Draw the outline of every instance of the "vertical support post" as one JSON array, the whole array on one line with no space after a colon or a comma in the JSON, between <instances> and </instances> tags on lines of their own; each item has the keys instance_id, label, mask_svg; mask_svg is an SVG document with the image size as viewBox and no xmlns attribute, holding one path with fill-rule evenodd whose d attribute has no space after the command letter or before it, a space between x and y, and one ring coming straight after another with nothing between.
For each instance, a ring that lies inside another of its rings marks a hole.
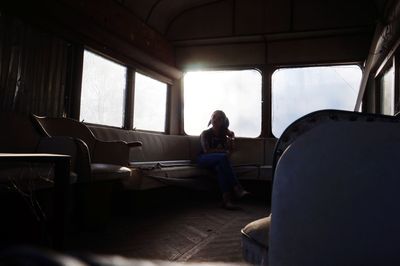
<instances>
[{"instance_id":1,"label":"vertical support post","mask_svg":"<svg viewBox=\"0 0 400 266\"><path fill-rule=\"evenodd\" d=\"M62 250L65 248L65 244L68 221L69 202L70 184L70 157L59 157L55 159L55 172L54 205L54 212L53 235L53 247L58 250Z\"/></svg>"}]
</instances>

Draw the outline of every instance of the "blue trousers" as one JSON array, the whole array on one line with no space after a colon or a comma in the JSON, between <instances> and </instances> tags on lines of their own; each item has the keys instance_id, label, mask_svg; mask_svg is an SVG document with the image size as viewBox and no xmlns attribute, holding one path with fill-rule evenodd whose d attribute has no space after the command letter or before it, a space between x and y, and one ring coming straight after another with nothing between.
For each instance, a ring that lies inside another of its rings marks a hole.
<instances>
[{"instance_id":1,"label":"blue trousers","mask_svg":"<svg viewBox=\"0 0 400 266\"><path fill-rule=\"evenodd\" d=\"M236 176L233 171L230 161L228 157L225 153L210 153L204 154L199 155L197 162L200 167L212 169L217 171L218 182L222 192L229 192L234 186L238 185L238 182Z\"/></svg>"}]
</instances>

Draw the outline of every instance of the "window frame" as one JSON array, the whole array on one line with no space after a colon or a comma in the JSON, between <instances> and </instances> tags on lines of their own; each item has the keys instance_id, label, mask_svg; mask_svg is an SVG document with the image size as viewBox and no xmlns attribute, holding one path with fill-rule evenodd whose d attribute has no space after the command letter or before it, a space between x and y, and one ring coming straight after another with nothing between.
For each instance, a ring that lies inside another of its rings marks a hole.
<instances>
[{"instance_id":1,"label":"window frame","mask_svg":"<svg viewBox=\"0 0 400 266\"><path fill-rule=\"evenodd\" d=\"M376 112L380 114L383 114L382 97L383 89L382 84L382 80L391 68L393 68L393 84L394 88L393 103L393 112L394 114L398 111L396 107L398 104L398 97L395 95L399 93L397 92L396 94L396 87L394 83L395 79L395 72L394 74L395 69L394 58L392 58L388 60L388 61L375 78L375 86L376 88L375 93L375 98ZM387 115L389 114L384 114Z\"/></svg>"},{"instance_id":2,"label":"window frame","mask_svg":"<svg viewBox=\"0 0 400 266\"><path fill-rule=\"evenodd\" d=\"M87 47L83 47L81 58L81 63L80 65L81 69L80 74L80 78L79 91L77 91L78 95L79 95L78 99L79 99L77 104L78 108L77 116L77 120L80 121L81 112L80 108L82 100L81 98L82 94L82 81L83 75L84 55L85 51L87 51L114 63L122 66L126 68L125 92L123 103L124 105L122 116L122 123L121 127L115 126L96 123L83 121L82 122L87 125L95 126L99 126L107 128L120 129L126 129L126 123L127 109L129 89L128 78L130 70L130 66L115 58L108 55Z\"/></svg>"},{"instance_id":3,"label":"window frame","mask_svg":"<svg viewBox=\"0 0 400 266\"><path fill-rule=\"evenodd\" d=\"M230 71L253 70L259 72L261 79L261 118L260 125L261 127L258 136L254 137L246 137L240 136L235 138L246 139L255 139L264 138L266 134L265 133L266 113L265 111L268 107L265 99L266 95L266 91L265 86L266 86L265 77L266 77L265 68L266 65L243 65L241 66L231 66L215 67L211 67L191 68L183 69L182 72L183 73L180 85L181 91L180 100L181 114L180 121L181 125L180 134L185 136L189 136L193 137L193 135L189 135L185 132L184 113L185 98L184 91L184 81L183 77L187 72L200 71Z\"/></svg>"},{"instance_id":4,"label":"window frame","mask_svg":"<svg viewBox=\"0 0 400 266\"><path fill-rule=\"evenodd\" d=\"M268 89L267 93L268 97L268 122L266 132L267 137L271 138L278 139L272 132L272 77L275 72L280 69L306 68L313 67L321 67L344 66L358 66L362 73L363 69L363 62L320 62L322 63L299 64L288 64L270 65L268 70Z\"/></svg>"},{"instance_id":5,"label":"window frame","mask_svg":"<svg viewBox=\"0 0 400 266\"><path fill-rule=\"evenodd\" d=\"M131 114L132 116L129 123L130 123L130 130L153 133L162 134L169 134L170 132L170 115L171 107L170 109L171 101L171 84L168 83L164 81L153 77L146 72L136 69L133 73L132 88L133 86L132 93L133 94L132 101L132 110ZM140 129L134 128L134 110L135 92L136 90L135 85L136 73L138 73L145 76L166 84L166 102L165 109L166 107L165 114L164 131L157 131L144 129Z\"/></svg>"},{"instance_id":6,"label":"window frame","mask_svg":"<svg viewBox=\"0 0 400 266\"><path fill-rule=\"evenodd\" d=\"M381 99L382 92L381 81L385 74L393 67L393 76L394 96L393 94L394 100L393 106L394 110L394 115L400 113L400 54L400 49L398 48L393 55L383 62L377 71L374 78L375 95L374 104L375 105L374 112L379 114L383 114L382 112Z\"/></svg>"},{"instance_id":7,"label":"window frame","mask_svg":"<svg viewBox=\"0 0 400 266\"><path fill-rule=\"evenodd\" d=\"M120 127L96 123L90 122L83 122L87 125L92 126L100 126L100 127L117 129L130 130L142 132L148 132L162 134L169 134L170 130L171 94L171 86L172 80L169 78L149 69L142 67L138 68L133 64L127 63L117 59L117 58L83 45L82 50L76 60L80 61L79 68L79 72L76 77L80 80L79 84L76 84L76 88L75 92L78 97L76 97L75 118L79 120L81 111L80 108L81 103L83 68L84 52L88 51L114 63L126 67L125 93L123 114L123 125ZM134 129L133 125L134 111L135 83L135 74L136 72L166 84L167 85L166 100L165 124L163 132L140 129Z\"/></svg>"}]
</instances>

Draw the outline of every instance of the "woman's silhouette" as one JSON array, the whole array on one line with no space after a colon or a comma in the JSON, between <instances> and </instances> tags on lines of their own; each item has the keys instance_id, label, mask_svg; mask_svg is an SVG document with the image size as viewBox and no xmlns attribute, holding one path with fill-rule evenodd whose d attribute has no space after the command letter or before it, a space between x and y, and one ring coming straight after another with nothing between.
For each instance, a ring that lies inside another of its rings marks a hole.
<instances>
[{"instance_id":1,"label":"woman's silhouette","mask_svg":"<svg viewBox=\"0 0 400 266\"><path fill-rule=\"evenodd\" d=\"M232 204L232 194L238 198L241 198L247 194L248 194L239 183L235 174L233 171L229 157L232 151L234 142L234 133L229 128L229 120L223 111L219 110L215 110L212 115L208 125L212 125L212 127L202 132L200 136L202 151L198 158L198 166L206 168L215 169L218 174L218 182L222 192L223 206L228 209L236 209L236 206Z\"/></svg>"}]
</instances>

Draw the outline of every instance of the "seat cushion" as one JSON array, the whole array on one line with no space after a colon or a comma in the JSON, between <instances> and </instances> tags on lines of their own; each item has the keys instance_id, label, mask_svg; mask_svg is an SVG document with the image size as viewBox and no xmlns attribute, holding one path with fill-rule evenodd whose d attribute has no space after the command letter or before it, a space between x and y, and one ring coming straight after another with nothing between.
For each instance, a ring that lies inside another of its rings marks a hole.
<instances>
[{"instance_id":1,"label":"seat cushion","mask_svg":"<svg viewBox=\"0 0 400 266\"><path fill-rule=\"evenodd\" d=\"M258 265L267 265L268 261L268 248L269 234L271 219L271 215L266 217L252 222L247 225L241 230L242 236L242 244L243 256L245 260L251 263Z\"/></svg>"},{"instance_id":2,"label":"seat cushion","mask_svg":"<svg viewBox=\"0 0 400 266\"><path fill-rule=\"evenodd\" d=\"M163 167L150 170L143 170L143 171L147 176L156 177L172 178L185 179L190 179L194 177L197 177L208 176L212 173L207 169L201 168L194 166L173 166L171 167Z\"/></svg>"},{"instance_id":3,"label":"seat cushion","mask_svg":"<svg viewBox=\"0 0 400 266\"><path fill-rule=\"evenodd\" d=\"M92 181L113 180L129 178L131 174L131 170L127 167L122 166L118 165L108 164L96 163L91 164Z\"/></svg>"}]
</instances>

